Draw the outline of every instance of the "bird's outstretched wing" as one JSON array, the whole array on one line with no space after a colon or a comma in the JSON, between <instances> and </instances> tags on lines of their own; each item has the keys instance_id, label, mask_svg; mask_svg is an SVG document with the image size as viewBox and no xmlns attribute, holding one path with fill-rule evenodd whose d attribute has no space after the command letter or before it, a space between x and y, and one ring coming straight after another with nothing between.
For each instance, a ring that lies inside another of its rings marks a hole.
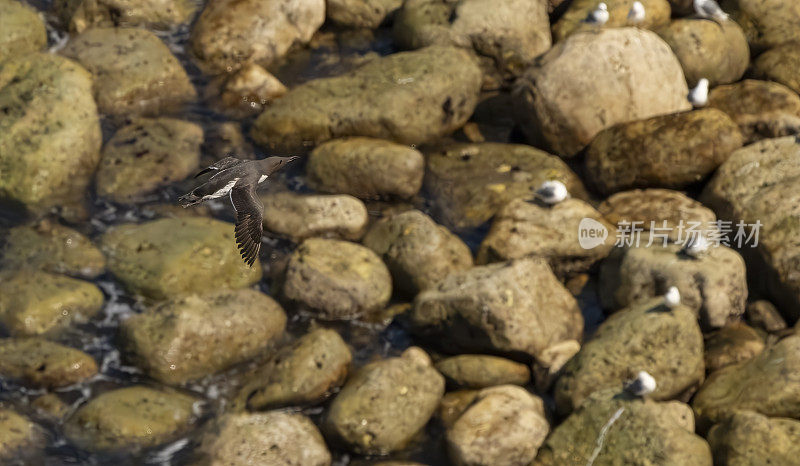
<instances>
[{"instance_id":1,"label":"bird's outstretched wing","mask_svg":"<svg viewBox=\"0 0 800 466\"><path fill-rule=\"evenodd\" d=\"M235 209L237 217L235 228L235 235L236 241L243 259L251 267L258 256L260 248L263 229L262 223L263 215L263 205L259 199L255 191L255 185L248 185L243 187L234 187L230 192L230 198Z\"/></svg>"},{"instance_id":2,"label":"bird's outstretched wing","mask_svg":"<svg viewBox=\"0 0 800 466\"><path fill-rule=\"evenodd\" d=\"M230 156L222 159L198 172L195 176L196 178L206 173L213 171L219 171L227 169L239 164L244 161Z\"/></svg>"}]
</instances>

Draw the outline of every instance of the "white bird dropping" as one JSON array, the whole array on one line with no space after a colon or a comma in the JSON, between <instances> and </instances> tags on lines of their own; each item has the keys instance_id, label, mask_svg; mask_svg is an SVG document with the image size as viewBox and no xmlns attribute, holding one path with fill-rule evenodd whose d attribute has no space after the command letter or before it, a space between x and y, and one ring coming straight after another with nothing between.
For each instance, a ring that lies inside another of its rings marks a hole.
<instances>
[{"instance_id":1,"label":"white bird dropping","mask_svg":"<svg viewBox=\"0 0 800 466\"><path fill-rule=\"evenodd\" d=\"M630 24L636 25L642 23L646 16L644 5L638 1L634 1L628 13L627 18Z\"/></svg>"},{"instance_id":2,"label":"white bird dropping","mask_svg":"<svg viewBox=\"0 0 800 466\"><path fill-rule=\"evenodd\" d=\"M536 192L537 197L546 204L553 205L564 201L569 195L567 188L562 182L555 180L549 180L544 182Z\"/></svg>"},{"instance_id":3,"label":"white bird dropping","mask_svg":"<svg viewBox=\"0 0 800 466\"><path fill-rule=\"evenodd\" d=\"M668 290L664 297L665 303L668 308L673 309L681 304L681 298L680 293L677 287L671 286Z\"/></svg>"},{"instance_id":4,"label":"white bird dropping","mask_svg":"<svg viewBox=\"0 0 800 466\"><path fill-rule=\"evenodd\" d=\"M632 395L640 397L647 395L655 391L657 385L655 379L648 373L644 371L640 371L635 378L629 381L625 386L625 390Z\"/></svg>"},{"instance_id":5,"label":"white bird dropping","mask_svg":"<svg viewBox=\"0 0 800 466\"><path fill-rule=\"evenodd\" d=\"M710 246L710 242L702 235L697 235L689 238L685 243L681 251L682 252L690 257L697 258L705 254L708 250Z\"/></svg>"},{"instance_id":6,"label":"white bird dropping","mask_svg":"<svg viewBox=\"0 0 800 466\"><path fill-rule=\"evenodd\" d=\"M694 0L693 6L698 17L706 19L710 19L719 22L728 20L728 16L720 7L715 0Z\"/></svg>"},{"instance_id":7,"label":"white bird dropping","mask_svg":"<svg viewBox=\"0 0 800 466\"><path fill-rule=\"evenodd\" d=\"M584 22L595 25L600 26L604 25L609 19L609 14L606 3L602 2L598 4L597 8L589 13L585 19Z\"/></svg>"},{"instance_id":8,"label":"white bird dropping","mask_svg":"<svg viewBox=\"0 0 800 466\"><path fill-rule=\"evenodd\" d=\"M705 78L701 78L698 82L696 86L690 90L688 97L689 102L695 107L703 107L707 104L708 100L709 81Z\"/></svg>"}]
</instances>

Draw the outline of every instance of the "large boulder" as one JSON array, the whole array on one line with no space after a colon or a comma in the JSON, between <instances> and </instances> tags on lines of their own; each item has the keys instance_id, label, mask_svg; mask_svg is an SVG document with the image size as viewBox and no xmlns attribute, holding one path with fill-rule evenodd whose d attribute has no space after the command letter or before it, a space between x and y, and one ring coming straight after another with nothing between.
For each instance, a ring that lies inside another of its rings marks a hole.
<instances>
[{"instance_id":1,"label":"large boulder","mask_svg":"<svg viewBox=\"0 0 800 466\"><path fill-rule=\"evenodd\" d=\"M433 287L423 291L416 298L411 318L416 331L422 334L446 339L448 350L464 349L474 351L520 352L534 357L541 356L548 348L565 341L582 339L583 319L576 301L557 279L542 259L524 259L504 263L492 264L452 273Z\"/></svg>"},{"instance_id":2,"label":"large boulder","mask_svg":"<svg viewBox=\"0 0 800 466\"><path fill-rule=\"evenodd\" d=\"M284 56L292 45L296 43L306 44L325 20L325 0L213 0L208 2L192 29L190 40L191 49L203 66L216 73L230 72L248 63L255 63L267 66Z\"/></svg>"},{"instance_id":3,"label":"large boulder","mask_svg":"<svg viewBox=\"0 0 800 466\"><path fill-rule=\"evenodd\" d=\"M614 310L657 296L661 296L672 286L678 287L682 303L692 310L699 319L704 329L719 328L743 315L748 293L745 262L737 252L723 245L710 247L707 254L697 258L689 257L680 252L682 247L677 244L664 245L654 241L653 245L621 249L602 264L599 287L600 300L604 308Z\"/></svg>"},{"instance_id":4,"label":"large boulder","mask_svg":"<svg viewBox=\"0 0 800 466\"><path fill-rule=\"evenodd\" d=\"M743 138L736 123L722 111L714 109L704 109L691 112L660 116L616 125L601 131L590 143L586 152L587 173L592 183L600 192L607 194L626 189L656 187L680 189L703 180L725 161L731 152L742 146Z\"/></svg>"},{"instance_id":5,"label":"large boulder","mask_svg":"<svg viewBox=\"0 0 800 466\"><path fill-rule=\"evenodd\" d=\"M368 28L372 29L377 28L382 24L403 4L403 0L326 0L326 10L327 18L333 22L342 26L357 28Z\"/></svg>"},{"instance_id":6,"label":"large boulder","mask_svg":"<svg viewBox=\"0 0 800 466\"><path fill-rule=\"evenodd\" d=\"M72 61L52 54L29 53L0 62L0 108L4 108L0 128L0 163L4 168L0 172L0 199L24 204L29 209L40 213L54 206L70 206L82 202L100 157L101 133L97 110L92 95L92 78L86 70Z\"/></svg>"},{"instance_id":7,"label":"large boulder","mask_svg":"<svg viewBox=\"0 0 800 466\"><path fill-rule=\"evenodd\" d=\"M164 43L154 34L143 29L127 28L92 28L72 39L62 51L63 55L76 59L94 75L94 95L101 112L112 115L154 115L177 107L195 97L195 90L181 64Z\"/></svg>"},{"instance_id":8,"label":"large boulder","mask_svg":"<svg viewBox=\"0 0 800 466\"><path fill-rule=\"evenodd\" d=\"M753 74L756 78L775 81L788 87L797 93L800 93L800 41L783 44L771 49L763 53L754 61L753 68Z\"/></svg>"},{"instance_id":9,"label":"large boulder","mask_svg":"<svg viewBox=\"0 0 800 466\"><path fill-rule=\"evenodd\" d=\"M515 84L514 94L515 112L522 129L533 143L549 145L556 154L568 157L575 155L602 130L619 123L688 110L692 107L687 99L688 88L679 62L668 45L653 32L634 28L617 28L591 32L576 33L558 44L540 58Z\"/></svg>"},{"instance_id":10,"label":"large boulder","mask_svg":"<svg viewBox=\"0 0 800 466\"><path fill-rule=\"evenodd\" d=\"M321 317L327 319L346 319L381 310L388 302L391 296L392 286L391 276L385 265L375 253L366 247L346 241L312 238L303 242L291 255L287 268L283 292L286 297L318 312Z\"/></svg>"},{"instance_id":11,"label":"large boulder","mask_svg":"<svg viewBox=\"0 0 800 466\"><path fill-rule=\"evenodd\" d=\"M57 331L73 323L85 323L102 308L104 297L100 289L90 282L29 269L8 270L0 274L0 322L10 334L21 336L34 336Z\"/></svg>"},{"instance_id":12,"label":"large boulder","mask_svg":"<svg viewBox=\"0 0 800 466\"><path fill-rule=\"evenodd\" d=\"M438 361L435 366L437 370L445 376L449 386L459 388L480 389L500 385L526 385L530 379L530 371L526 365L507 359L495 356L462 354Z\"/></svg>"},{"instance_id":13,"label":"large boulder","mask_svg":"<svg viewBox=\"0 0 800 466\"><path fill-rule=\"evenodd\" d=\"M747 227L742 252L748 256L750 268L756 276L763 276L767 292L771 294L790 322L797 320L800 315L800 276L797 272L800 267L800 226L797 209L800 204L800 139L792 136L774 139L767 139L735 151L719 169L704 191L701 200L713 208L721 219L748 225L761 225Z\"/></svg>"},{"instance_id":14,"label":"large boulder","mask_svg":"<svg viewBox=\"0 0 800 466\"><path fill-rule=\"evenodd\" d=\"M352 451L363 454L384 454L401 449L425 426L435 411L444 392L445 383L443 378L433 367L427 354L419 348L411 347L400 356L370 363L363 367L352 376L331 404L325 420L325 430L333 437L342 442Z\"/></svg>"},{"instance_id":15,"label":"large boulder","mask_svg":"<svg viewBox=\"0 0 800 466\"><path fill-rule=\"evenodd\" d=\"M712 466L712 458L709 446L704 439L695 434L691 411L683 403L671 402L656 402L650 399L632 398L616 390L601 390L590 396L584 403L553 431L539 451L533 466L554 466L580 464L615 465L619 464L652 465L681 465Z\"/></svg>"},{"instance_id":16,"label":"large boulder","mask_svg":"<svg viewBox=\"0 0 800 466\"><path fill-rule=\"evenodd\" d=\"M467 245L444 227L435 223L430 217L417 210L411 210L379 220L371 228L363 239L363 244L382 257L393 276L396 287L412 295L434 285L451 273L468 269L473 265L472 255Z\"/></svg>"},{"instance_id":17,"label":"large boulder","mask_svg":"<svg viewBox=\"0 0 800 466\"><path fill-rule=\"evenodd\" d=\"M53 5L54 12L69 31L80 33L90 27L104 27L121 26L125 27L142 26L162 30L167 30L175 26L186 23L190 20L197 8L197 3L190 0L54 0Z\"/></svg>"},{"instance_id":18,"label":"large boulder","mask_svg":"<svg viewBox=\"0 0 800 466\"><path fill-rule=\"evenodd\" d=\"M186 432L196 419L195 407L198 400L191 396L174 391L160 390L142 386L134 386L105 392L93 398L72 414L65 423L64 432L68 439L83 448L92 451L102 451L151 447L176 437L182 433Z\"/></svg>"},{"instance_id":19,"label":"large boulder","mask_svg":"<svg viewBox=\"0 0 800 466\"><path fill-rule=\"evenodd\" d=\"M452 47L433 46L417 51L399 53L373 60L357 69L336 77L316 79L296 87L266 108L254 123L252 136L259 144L279 148L317 144L333 138L348 136L367 136L387 139L406 144L419 144L431 141L448 134L462 126L471 115L477 103L483 74L468 52Z\"/></svg>"},{"instance_id":20,"label":"large boulder","mask_svg":"<svg viewBox=\"0 0 800 466\"><path fill-rule=\"evenodd\" d=\"M412 147L378 139L357 137L332 140L321 144L311 152L306 167L309 185L316 190L332 193L343 193L366 199L395 196L402 198L412 197L421 189L425 163L423 155Z\"/></svg>"},{"instance_id":21,"label":"large boulder","mask_svg":"<svg viewBox=\"0 0 800 466\"><path fill-rule=\"evenodd\" d=\"M199 448L200 452L206 456L205 460L202 464L210 466L249 466L258 464L265 465L330 466L331 456L319 431L310 419L300 413L272 411L264 413L243 413L227 414L217 420L213 431L206 434Z\"/></svg>"},{"instance_id":22,"label":"large boulder","mask_svg":"<svg viewBox=\"0 0 800 466\"><path fill-rule=\"evenodd\" d=\"M263 221L265 228L270 231L286 237L297 243L311 237L325 237L358 240L365 232L368 220L367 208L360 200L348 195L300 195L290 192L282 192L273 194L262 195L261 200L264 206Z\"/></svg>"},{"instance_id":23,"label":"large boulder","mask_svg":"<svg viewBox=\"0 0 800 466\"><path fill-rule=\"evenodd\" d=\"M695 86L700 79L706 78L712 87L721 84L728 84L739 80L749 65L750 53L747 40L742 30L734 21L724 21L720 23L699 19L678 19L656 31L670 46L680 61L689 86Z\"/></svg>"},{"instance_id":24,"label":"large boulder","mask_svg":"<svg viewBox=\"0 0 800 466\"><path fill-rule=\"evenodd\" d=\"M712 372L721 368L747 360L761 353L766 346L763 337L754 329L741 322L735 322L709 335L705 342L705 364L707 372Z\"/></svg>"},{"instance_id":25,"label":"large boulder","mask_svg":"<svg viewBox=\"0 0 800 466\"><path fill-rule=\"evenodd\" d=\"M255 290L246 289L233 291L225 290L173 299L126 320L120 328L129 356L150 376L164 383L175 384L205 376L257 355L282 335L286 322L286 316L280 305L268 296Z\"/></svg>"},{"instance_id":26,"label":"large boulder","mask_svg":"<svg viewBox=\"0 0 800 466\"><path fill-rule=\"evenodd\" d=\"M34 338L5 338L0 340L0 375L8 378L19 379L32 386L51 388L65 386L81 382L97 374L98 370L97 365L92 357L80 350L42 339Z\"/></svg>"},{"instance_id":27,"label":"large boulder","mask_svg":"<svg viewBox=\"0 0 800 466\"><path fill-rule=\"evenodd\" d=\"M588 196L579 178L562 160L543 151L524 145L494 143L451 144L441 149L427 153L427 165L425 189L432 194L434 218L449 227L462 228L479 226L491 218L500 209L515 198L532 199L535 191L544 181L555 180L563 182L573 197L587 200Z\"/></svg>"},{"instance_id":28,"label":"large boulder","mask_svg":"<svg viewBox=\"0 0 800 466\"><path fill-rule=\"evenodd\" d=\"M258 262L252 267L248 267L243 261L235 244L233 224L202 217L185 217L160 219L140 224L124 224L113 228L104 234L101 240L101 248L107 256L109 270L132 292L154 299L165 299L176 295L196 293L228 288L233 289L247 287L260 280L262 272Z\"/></svg>"},{"instance_id":29,"label":"large boulder","mask_svg":"<svg viewBox=\"0 0 800 466\"><path fill-rule=\"evenodd\" d=\"M751 80L747 79L737 83L715 87L710 91L708 106L721 110L730 116L733 121L737 123L747 144L766 138L773 138L800 133L800 96L790 89L778 83L769 81Z\"/></svg>"},{"instance_id":30,"label":"large boulder","mask_svg":"<svg viewBox=\"0 0 800 466\"><path fill-rule=\"evenodd\" d=\"M530 256L544 258L558 276L566 276L573 273L586 271L595 263L609 254L614 246L616 231L615 227L604 219L602 215L589 204L581 200L572 198L552 206L542 205L519 199L512 200L495 215L491 228L481 244L477 254L477 262L482 264L490 262L503 261ZM587 223L586 219L593 219L595 228L605 228L607 235L600 244L586 244L580 234Z\"/></svg>"},{"instance_id":31,"label":"large boulder","mask_svg":"<svg viewBox=\"0 0 800 466\"><path fill-rule=\"evenodd\" d=\"M795 419L779 418L770 418L751 411L742 410L736 412L728 418L711 428L707 436L715 459L721 463L730 466L746 466L763 464L778 465L787 465L795 464L800 456L800 445L797 441L800 436L800 421Z\"/></svg>"},{"instance_id":32,"label":"large boulder","mask_svg":"<svg viewBox=\"0 0 800 466\"><path fill-rule=\"evenodd\" d=\"M554 41L561 41L575 32L594 31L598 26L586 23L585 20L590 12L598 8L598 2L594 0L573 0L560 18L553 26ZM640 0L645 9L646 14L644 20L636 26L648 29L656 29L662 26L669 24L671 11L669 3L665 0ZM607 9L610 17L603 27L612 28L630 26L627 16L630 11L632 0L606 0Z\"/></svg>"},{"instance_id":33,"label":"large boulder","mask_svg":"<svg viewBox=\"0 0 800 466\"><path fill-rule=\"evenodd\" d=\"M472 49L478 54L485 57L504 74L511 76L518 75L539 55L551 47L551 35L546 0L410 0L405 2L394 20L394 38L401 47L414 49L432 45L451 45Z\"/></svg>"},{"instance_id":34,"label":"large boulder","mask_svg":"<svg viewBox=\"0 0 800 466\"><path fill-rule=\"evenodd\" d=\"M671 309L664 307L661 297L631 306L614 314L604 321L592 337L571 360L563 366L561 375L556 383L554 393L559 412L568 413L580 406L591 393L604 388L621 388L626 380L633 378L640 371L645 371L655 378L657 387L649 396L656 400L668 400L676 397L686 390L700 383L704 378L703 335L690 308L682 306Z\"/></svg>"},{"instance_id":35,"label":"large boulder","mask_svg":"<svg viewBox=\"0 0 800 466\"><path fill-rule=\"evenodd\" d=\"M265 365L254 372L239 391L239 398L249 409L256 410L317 403L323 400L345 381L352 358L351 351L336 331L320 328L310 332L279 352Z\"/></svg>"},{"instance_id":36,"label":"large boulder","mask_svg":"<svg viewBox=\"0 0 800 466\"><path fill-rule=\"evenodd\" d=\"M723 0L719 2L726 12L731 13L732 17L743 29L751 46L757 51L782 44L787 42L800 40L800 6L797 2L782 0Z\"/></svg>"},{"instance_id":37,"label":"large boulder","mask_svg":"<svg viewBox=\"0 0 800 466\"><path fill-rule=\"evenodd\" d=\"M800 335L794 335L786 338L754 357L742 363L729 366L712 373L694 397L692 403L693 408L698 417L705 421L712 423L721 422L737 410L752 410L767 416L780 417L800 418Z\"/></svg>"},{"instance_id":38,"label":"large boulder","mask_svg":"<svg viewBox=\"0 0 800 466\"><path fill-rule=\"evenodd\" d=\"M44 23L35 10L24 3L16 0L0 0L0 61L12 57L39 51L44 48L47 43L47 36Z\"/></svg>"}]
</instances>

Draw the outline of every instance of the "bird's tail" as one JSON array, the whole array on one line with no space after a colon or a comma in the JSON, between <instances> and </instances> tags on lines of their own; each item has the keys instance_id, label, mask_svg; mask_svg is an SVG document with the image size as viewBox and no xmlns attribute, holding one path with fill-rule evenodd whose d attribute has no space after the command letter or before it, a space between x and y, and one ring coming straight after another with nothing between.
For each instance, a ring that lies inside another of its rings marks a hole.
<instances>
[{"instance_id":1,"label":"bird's tail","mask_svg":"<svg viewBox=\"0 0 800 466\"><path fill-rule=\"evenodd\" d=\"M190 192L180 197L178 201L182 207L186 208L200 203L203 199L192 192Z\"/></svg>"}]
</instances>

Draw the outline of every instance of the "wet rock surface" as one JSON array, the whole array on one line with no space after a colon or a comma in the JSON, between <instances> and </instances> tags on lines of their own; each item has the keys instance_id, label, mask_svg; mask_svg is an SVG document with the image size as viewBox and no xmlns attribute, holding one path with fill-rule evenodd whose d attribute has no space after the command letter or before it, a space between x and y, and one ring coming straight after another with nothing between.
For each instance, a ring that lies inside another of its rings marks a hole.
<instances>
[{"instance_id":1,"label":"wet rock surface","mask_svg":"<svg viewBox=\"0 0 800 466\"><path fill-rule=\"evenodd\" d=\"M747 144L763 139L791 135L800 132L800 97L790 89L780 84L774 82L754 80L744 80L738 83L715 87L709 95L709 106L721 110L727 114L738 124Z\"/></svg>"},{"instance_id":2,"label":"wet rock surface","mask_svg":"<svg viewBox=\"0 0 800 466\"><path fill-rule=\"evenodd\" d=\"M441 360L434 365L438 371L444 375L449 385L458 388L465 388L478 389L507 384L518 385L526 385L530 379L530 371L526 365L507 359L495 356L463 354Z\"/></svg>"},{"instance_id":3,"label":"wet rock surface","mask_svg":"<svg viewBox=\"0 0 800 466\"><path fill-rule=\"evenodd\" d=\"M364 234L368 220L367 209L361 201L349 195L299 195L289 192L264 195L261 199L264 207L264 227L270 231L289 238L298 243L309 237L321 237L357 240Z\"/></svg>"},{"instance_id":4,"label":"wet rock surface","mask_svg":"<svg viewBox=\"0 0 800 466\"><path fill-rule=\"evenodd\" d=\"M33 386L58 387L78 383L95 375L98 370L96 363L92 357L82 351L42 339L28 338L8 338L0 340L0 372L3 376L21 380Z\"/></svg>"},{"instance_id":5,"label":"wet rock surface","mask_svg":"<svg viewBox=\"0 0 800 466\"><path fill-rule=\"evenodd\" d=\"M10 57L22 55L42 50L47 42L47 38L44 24L34 9L21 2L14 0L1 0L0 5L0 40L0 61Z\"/></svg>"}]
</instances>

